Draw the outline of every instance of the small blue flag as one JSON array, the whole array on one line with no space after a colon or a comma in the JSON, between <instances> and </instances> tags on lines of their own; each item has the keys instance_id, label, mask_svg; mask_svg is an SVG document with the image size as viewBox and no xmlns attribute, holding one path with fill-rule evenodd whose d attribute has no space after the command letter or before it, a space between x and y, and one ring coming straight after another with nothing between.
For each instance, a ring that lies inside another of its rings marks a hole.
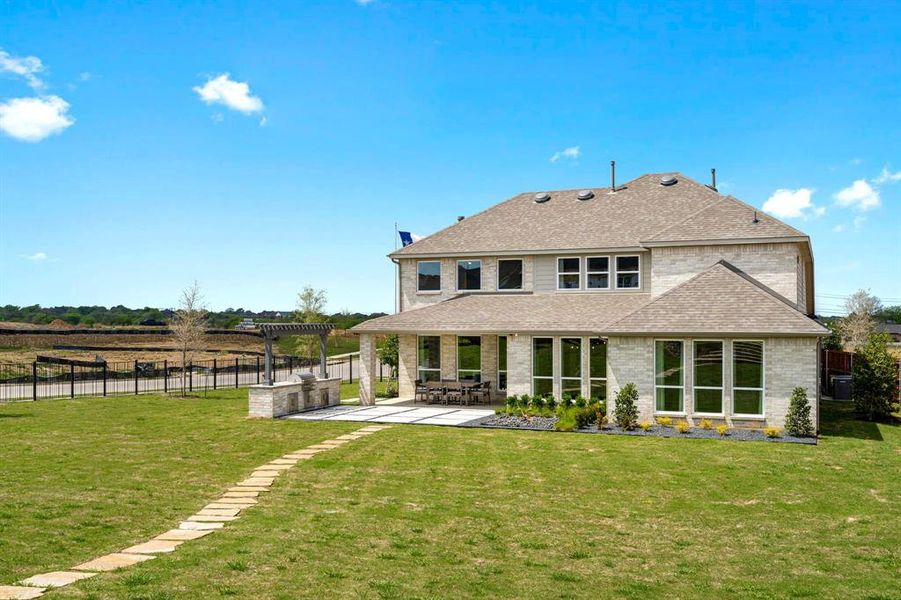
<instances>
[{"instance_id":1,"label":"small blue flag","mask_svg":"<svg viewBox=\"0 0 901 600\"><path fill-rule=\"evenodd\" d=\"M403 231L398 231L401 241L403 248L413 243L413 240L411 232Z\"/></svg>"}]
</instances>

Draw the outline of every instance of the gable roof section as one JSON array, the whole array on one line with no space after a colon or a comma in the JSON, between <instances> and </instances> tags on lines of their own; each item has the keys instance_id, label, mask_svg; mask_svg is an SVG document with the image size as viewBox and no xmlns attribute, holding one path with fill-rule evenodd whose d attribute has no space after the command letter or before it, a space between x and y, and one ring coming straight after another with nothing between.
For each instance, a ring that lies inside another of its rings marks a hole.
<instances>
[{"instance_id":1,"label":"gable roof section","mask_svg":"<svg viewBox=\"0 0 901 600\"><path fill-rule=\"evenodd\" d=\"M661 174L647 174L628 182L612 194L608 188L593 188L594 197L585 201L577 200L577 190L550 191L550 201L536 204L533 192L523 193L454 224L393 253L393 257L440 255L447 256L464 253L498 253L606 248L639 248L641 241L708 206L722 201L723 197L708 187L676 173L677 183L671 186L660 185Z\"/></svg>"},{"instance_id":2,"label":"gable roof section","mask_svg":"<svg viewBox=\"0 0 901 600\"><path fill-rule=\"evenodd\" d=\"M614 294L592 293L574 294L472 294L456 297L431 305L365 321L351 329L356 333L501 333L572 333L599 332L611 323L647 303L651 299L648 293L626 293Z\"/></svg>"},{"instance_id":3,"label":"gable roof section","mask_svg":"<svg viewBox=\"0 0 901 600\"><path fill-rule=\"evenodd\" d=\"M651 245L656 242L716 241L740 239L744 240L759 239L788 238L807 239L806 234L731 196L725 196L718 202L706 205L684 219L642 240L643 243Z\"/></svg>"},{"instance_id":4,"label":"gable roof section","mask_svg":"<svg viewBox=\"0 0 901 600\"><path fill-rule=\"evenodd\" d=\"M799 311L785 298L725 261L720 261L705 271L659 296L652 301L607 327L605 333L637 335L666 334L688 335L723 334L790 336L804 335L815 336L828 335L828 329Z\"/></svg>"}]
</instances>

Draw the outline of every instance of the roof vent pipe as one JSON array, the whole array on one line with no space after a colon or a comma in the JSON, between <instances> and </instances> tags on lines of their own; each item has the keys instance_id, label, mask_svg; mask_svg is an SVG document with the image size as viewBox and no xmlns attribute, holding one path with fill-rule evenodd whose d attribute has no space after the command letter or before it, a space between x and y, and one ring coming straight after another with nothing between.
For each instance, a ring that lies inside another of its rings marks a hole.
<instances>
[{"instance_id":1,"label":"roof vent pipe","mask_svg":"<svg viewBox=\"0 0 901 600\"><path fill-rule=\"evenodd\" d=\"M615 179L615 160L611 160L611 192L615 192L616 190Z\"/></svg>"},{"instance_id":2,"label":"roof vent pipe","mask_svg":"<svg viewBox=\"0 0 901 600\"><path fill-rule=\"evenodd\" d=\"M716 181L716 170L715 168L711 168L711 175L712 179L711 188L715 191L717 190Z\"/></svg>"},{"instance_id":3,"label":"roof vent pipe","mask_svg":"<svg viewBox=\"0 0 901 600\"><path fill-rule=\"evenodd\" d=\"M459 222L463 221L465 217L463 216L457 216L457 222Z\"/></svg>"},{"instance_id":4,"label":"roof vent pipe","mask_svg":"<svg viewBox=\"0 0 901 600\"><path fill-rule=\"evenodd\" d=\"M752 223L756 224L760 222L758 218L758 215L756 209L754 212L754 217L752 221Z\"/></svg>"}]
</instances>

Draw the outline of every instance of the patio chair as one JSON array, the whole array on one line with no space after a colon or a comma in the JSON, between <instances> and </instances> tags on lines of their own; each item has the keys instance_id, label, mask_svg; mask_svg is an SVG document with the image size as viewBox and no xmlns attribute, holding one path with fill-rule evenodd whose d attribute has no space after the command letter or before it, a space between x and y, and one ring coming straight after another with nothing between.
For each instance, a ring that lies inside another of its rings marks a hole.
<instances>
[{"instance_id":1,"label":"patio chair","mask_svg":"<svg viewBox=\"0 0 901 600\"><path fill-rule=\"evenodd\" d=\"M429 398L429 389L427 384L418 378L415 382L414 403L420 399L427 403Z\"/></svg>"},{"instance_id":2,"label":"patio chair","mask_svg":"<svg viewBox=\"0 0 901 600\"><path fill-rule=\"evenodd\" d=\"M437 381L430 381L426 383L427 392L426 397L427 404L433 402L438 403L444 401L445 388L445 384Z\"/></svg>"},{"instance_id":3,"label":"patio chair","mask_svg":"<svg viewBox=\"0 0 901 600\"><path fill-rule=\"evenodd\" d=\"M443 399L445 404L460 404L462 405L464 397L464 390L462 384L459 382L450 382L446 384Z\"/></svg>"},{"instance_id":4,"label":"patio chair","mask_svg":"<svg viewBox=\"0 0 901 600\"><path fill-rule=\"evenodd\" d=\"M490 389L490 381L484 381L478 386L470 390L467 405L470 399L473 403L485 404L490 404L491 400Z\"/></svg>"}]
</instances>

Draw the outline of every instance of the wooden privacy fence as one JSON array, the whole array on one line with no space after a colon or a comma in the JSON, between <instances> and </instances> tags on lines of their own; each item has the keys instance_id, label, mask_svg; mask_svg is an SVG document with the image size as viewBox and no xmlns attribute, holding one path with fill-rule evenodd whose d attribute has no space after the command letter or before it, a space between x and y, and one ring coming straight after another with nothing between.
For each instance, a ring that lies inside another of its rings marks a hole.
<instances>
[{"instance_id":1,"label":"wooden privacy fence","mask_svg":"<svg viewBox=\"0 0 901 600\"><path fill-rule=\"evenodd\" d=\"M821 388L828 392L831 390L831 377L835 375L851 375L853 371L853 366L855 358L854 353L850 352L827 350L822 350L820 363L821 375ZM896 369L895 388L893 396L895 401L901 401L901 361L896 363Z\"/></svg>"}]
</instances>

